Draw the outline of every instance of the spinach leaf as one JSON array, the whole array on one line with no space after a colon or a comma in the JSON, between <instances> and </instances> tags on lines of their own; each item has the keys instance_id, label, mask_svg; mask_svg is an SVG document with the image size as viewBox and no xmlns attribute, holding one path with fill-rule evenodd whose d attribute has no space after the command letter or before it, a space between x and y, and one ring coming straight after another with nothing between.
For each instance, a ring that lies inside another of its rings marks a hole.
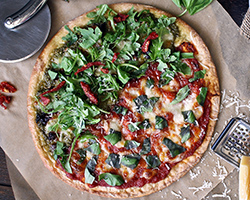
<instances>
[{"instance_id":1,"label":"spinach leaf","mask_svg":"<svg viewBox=\"0 0 250 200\"><path fill-rule=\"evenodd\" d=\"M158 129L162 130L166 127L168 127L168 123L166 119L160 116L156 116L155 119L155 128Z\"/></svg>"},{"instance_id":2,"label":"spinach leaf","mask_svg":"<svg viewBox=\"0 0 250 200\"><path fill-rule=\"evenodd\" d=\"M204 76L206 72L206 70L201 70L199 71L198 71L194 73L194 77L189 79L189 82L192 82L201 78L201 79L205 77Z\"/></svg>"},{"instance_id":3,"label":"spinach leaf","mask_svg":"<svg viewBox=\"0 0 250 200\"><path fill-rule=\"evenodd\" d=\"M158 167L159 165L160 167L161 162L157 156L155 155L149 155L147 156L146 157L146 162L148 166L148 168L149 168L153 169Z\"/></svg>"},{"instance_id":4,"label":"spinach leaf","mask_svg":"<svg viewBox=\"0 0 250 200\"><path fill-rule=\"evenodd\" d=\"M114 145L118 142L120 141L122 136L121 137L121 132L113 130L114 129L110 129L110 134L103 137L108 141L113 145Z\"/></svg>"},{"instance_id":5,"label":"spinach leaf","mask_svg":"<svg viewBox=\"0 0 250 200\"><path fill-rule=\"evenodd\" d=\"M111 166L112 167L116 168L120 168L120 155L118 154L113 153L109 154L109 155L105 162Z\"/></svg>"},{"instance_id":6,"label":"spinach leaf","mask_svg":"<svg viewBox=\"0 0 250 200\"><path fill-rule=\"evenodd\" d=\"M171 140L167 138L164 138L163 140L163 144L167 146L169 150L172 157L175 157L180 154L186 151L186 149L182 146L175 143Z\"/></svg>"},{"instance_id":7,"label":"spinach leaf","mask_svg":"<svg viewBox=\"0 0 250 200\"><path fill-rule=\"evenodd\" d=\"M150 138L145 138L147 139L144 139L142 146L142 148L140 152L140 155L143 155L149 153L151 151L151 147Z\"/></svg>"},{"instance_id":8,"label":"spinach leaf","mask_svg":"<svg viewBox=\"0 0 250 200\"><path fill-rule=\"evenodd\" d=\"M189 94L190 89L189 88L187 84L186 86L185 86L178 91L178 94L177 92L175 99L169 104L173 105L178 103L185 99Z\"/></svg>"},{"instance_id":9,"label":"spinach leaf","mask_svg":"<svg viewBox=\"0 0 250 200\"><path fill-rule=\"evenodd\" d=\"M99 143L96 142L92 144L86 148L84 149L88 151L89 151L94 154L97 155L98 155L102 152L101 151Z\"/></svg>"},{"instance_id":10,"label":"spinach leaf","mask_svg":"<svg viewBox=\"0 0 250 200\"><path fill-rule=\"evenodd\" d=\"M159 97L152 97L148 99L146 95L141 95L132 100L135 102L137 110L138 113L143 114L144 112L148 112L152 111L154 106L159 99Z\"/></svg>"},{"instance_id":11,"label":"spinach leaf","mask_svg":"<svg viewBox=\"0 0 250 200\"><path fill-rule=\"evenodd\" d=\"M128 140L126 141L125 142L124 147L127 149L131 149L136 148L141 145L140 144L140 143L137 142L133 140Z\"/></svg>"},{"instance_id":12,"label":"spinach leaf","mask_svg":"<svg viewBox=\"0 0 250 200\"><path fill-rule=\"evenodd\" d=\"M85 179L85 183L93 184L92 183L94 182L95 178L94 174L95 168L97 164L97 160L98 158L97 156L93 156L88 162L85 168L85 174L84 172Z\"/></svg>"},{"instance_id":13,"label":"spinach leaf","mask_svg":"<svg viewBox=\"0 0 250 200\"><path fill-rule=\"evenodd\" d=\"M128 110L128 109L122 106L119 106L115 105L113 109L113 111L117 113L118 114L126 115L126 114Z\"/></svg>"},{"instance_id":14,"label":"spinach leaf","mask_svg":"<svg viewBox=\"0 0 250 200\"><path fill-rule=\"evenodd\" d=\"M98 138L96 136L90 133L90 131L85 131L83 135L79 138L79 141L82 143L90 139L93 139Z\"/></svg>"},{"instance_id":15,"label":"spinach leaf","mask_svg":"<svg viewBox=\"0 0 250 200\"><path fill-rule=\"evenodd\" d=\"M154 87L154 83L155 83L153 79L149 78L148 80L147 78L146 86L147 88L152 89Z\"/></svg>"},{"instance_id":16,"label":"spinach leaf","mask_svg":"<svg viewBox=\"0 0 250 200\"><path fill-rule=\"evenodd\" d=\"M187 110L189 111L183 111L182 114L184 118L184 122L185 121L189 123L193 123L194 124L196 120L195 116L192 110Z\"/></svg>"},{"instance_id":17,"label":"spinach leaf","mask_svg":"<svg viewBox=\"0 0 250 200\"><path fill-rule=\"evenodd\" d=\"M181 138L181 143L185 143L190 137L190 125L188 124L189 125L185 125L181 128L181 132L180 135L182 139Z\"/></svg>"},{"instance_id":18,"label":"spinach leaf","mask_svg":"<svg viewBox=\"0 0 250 200\"><path fill-rule=\"evenodd\" d=\"M208 90L207 87L202 87L199 94L196 99L197 99L198 103L202 106L204 105L206 99L207 91Z\"/></svg>"},{"instance_id":19,"label":"spinach leaf","mask_svg":"<svg viewBox=\"0 0 250 200\"><path fill-rule=\"evenodd\" d=\"M139 154L130 154L132 155L127 155L123 156L123 158L121 160L121 164L132 169L136 168L138 164L141 157Z\"/></svg>"},{"instance_id":20,"label":"spinach leaf","mask_svg":"<svg viewBox=\"0 0 250 200\"><path fill-rule=\"evenodd\" d=\"M86 156L86 151L83 149L79 149L75 151L80 155L80 158L77 162L78 166L79 165L85 160Z\"/></svg>"},{"instance_id":21,"label":"spinach leaf","mask_svg":"<svg viewBox=\"0 0 250 200\"><path fill-rule=\"evenodd\" d=\"M104 180L108 185L113 186L119 186L123 184L124 182L123 178L122 177L122 176L109 173L102 173L104 174L100 174L98 178L99 178L99 181L103 179L104 179Z\"/></svg>"}]
</instances>

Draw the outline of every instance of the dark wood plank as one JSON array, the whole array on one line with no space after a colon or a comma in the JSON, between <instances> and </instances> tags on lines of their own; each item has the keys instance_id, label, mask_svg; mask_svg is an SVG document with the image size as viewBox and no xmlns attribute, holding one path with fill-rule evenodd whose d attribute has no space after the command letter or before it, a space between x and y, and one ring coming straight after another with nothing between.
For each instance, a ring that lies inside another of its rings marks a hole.
<instances>
[{"instance_id":1,"label":"dark wood plank","mask_svg":"<svg viewBox=\"0 0 250 200\"><path fill-rule=\"evenodd\" d=\"M0 184L0 199L3 200L15 200L14 193L13 195L12 189L11 187L5 186L1 186Z\"/></svg>"},{"instance_id":2,"label":"dark wood plank","mask_svg":"<svg viewBox=\"0 0 250 200\"><path fill-rule=\"evenodd\" d=\"M1 147L0 150L0 160L1 160L0 164L1 162L0 167L0 185L9 186L11 186L11 183L9 177L7 168L6 163L5 155L3 150L2 149Z\"/></svg>"}]
</instances>

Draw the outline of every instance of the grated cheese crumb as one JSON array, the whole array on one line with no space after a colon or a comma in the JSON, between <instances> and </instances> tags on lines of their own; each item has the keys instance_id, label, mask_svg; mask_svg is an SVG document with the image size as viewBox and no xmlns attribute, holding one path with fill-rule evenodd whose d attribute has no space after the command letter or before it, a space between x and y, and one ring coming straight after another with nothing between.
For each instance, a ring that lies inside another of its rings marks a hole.
<instances>
[{"instance_id":1,"label":"grated cheese crumb","mask_svg":"<svg viewBox=\"0 0 250 200\"><path fill-rule=\"evenodd\" d=\"M224 180L227 175L228 175L228 171L227 171L225 166L221 165L219 160L217 157L217 160L216 167L214 167L212 173L213 177L218 177L219 180Z\"/></svg>"},{"instance_id":2,"label":"grated cheese crumb","mask_svg":"<svg viewBox=\"0 0 250 200\"><path fill-rule=\"evenodd\" d=\"M212 187L212 183L213 182L209 181L204 180L203 185L199 187L190 187L187 189L194 190L193 194L194 196L197 192L201 191L204 191L204 189L207 189Z\"/></svg>"},{"instance_id":3,"label":"grated cheese crumb","mask_svg":"<svg viewBox=\"0 0 250 200\"><path fill-rule=\"evenodd\" d=\"M196 173L191 170L189 172L191 180L192 180L198 177L199 174L201 173L200 168L201 167L197 167L196 170L197 172Z\"/></svg>"},{"instance_id":4,"label":"grated cheese crumb","mask_svg":"<svg viewBox=\"0 0 250 200\"><path fill-rule=\"evenodd\" d=\"M188 200L182 196L182 192L180 191L178 191L178 193L174 191L171 191L172 196L173 194L177 199Z\"/></svg>"},{"instance_id":5,"label":"grated cheese crumb","mask_svg":"<svg viewBox=\"0 0 250 200\"><path fill-rule=\"evenodd\" d=\"M231 190L227 188L226 184L225 184L223 180L222 183L225 189L222 194L213 194L212 197L214 198L218 197L227 198L230 200L231 200L231 198L228 194Z\"/></svg>"}]
</instances>

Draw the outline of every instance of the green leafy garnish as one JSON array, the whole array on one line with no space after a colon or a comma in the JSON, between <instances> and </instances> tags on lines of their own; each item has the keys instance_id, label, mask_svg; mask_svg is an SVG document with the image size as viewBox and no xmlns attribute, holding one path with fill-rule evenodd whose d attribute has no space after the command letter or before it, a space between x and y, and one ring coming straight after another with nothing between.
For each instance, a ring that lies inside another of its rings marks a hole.
<instances>
[{"instance_id":1,"label":"green leafy garnish","mask_svg":"<svg viewBox=\"0 0 250 200\"><path fill-rule=\"evenodd\" d=\"M161 163L161 162L157 156L155 155L150 155L146 156L146 161L148 165L148 169L149 168L153 169L158 167Z\"/></svg>"},{"instance_id":2,"label":"green leafy garnish","mask_svg":"<svg viewBox=\"0 0 250 200\"><path fill-rule=\"evenodd\" d=\"M109 141L112 145L114 145L118 142L120 141L122 136L121 137L121 132L113 130L114 129L110 129L110 131L109 135L104 136L105 139Z\"/></svg>"},{"instance_id":3,"label":"green leafy garnish","mask_svg":"<svg viewBox=\"0 0 250 200\"><path fill-rule=\"evenodd\" d=\"M88 151L89 151L94 154L97 155L98 155L102 152L101 151L99 143L96 142L92 144L86 148L84 149Z\"/></svg>"},{"instance_id":4,"label":"green leafy garnish","mask_svg":"<svg viewBox=\"0 0 250 200\"><path fill-rule=\"evenodd\" d=\"M168 127L168 123L166 119L162 117L158 116L156 116L155 119L155 128L158 129L162 130L166 127Z\"/></svg>"},{"instance_id":5,"label":"green leafy garnish","mask_svg":"<svg viewBox=\"0 0 250 200\"><path fill-rule=\"evenodd\" d=\"M77 162L77 164L80 164L85 160L86 156L86 151L83 149L79 149L75 151L80 155L80 158Z\"/></svg>"},{"instance_id":6,"label":"green leafy garnish","mask_svg":"<svg viewBox=\"0 0 250 200\"><path fill-rule=\"evenodd\" d=\"M161 74L161 78L159 82L159 87L161 87L168 84L170 81L174 79L175 73L172 71L168 69L166 69L164 73Z\"/></svg>"},{"instance_id":7,"label":"green leafy garnish","mask_svg":"<svg viewBox=\"0 0 250 200\"><path fill-rule=\"evenodd\" d=\"M118 114L126 115L126 114L128 110L127 108L120 106L114 106L113 111L117 113Z\"/></svg>"},{"instance_id":8,"label":"green leafy garnish","mask_svg":"<svg viewBox=\"0 0 250 200\"><path fill-rule=\"evenodd\" d=\"M80 44L81 47L85 49L87 49L92 46L101 38L102 34L101 30L97 27L95 29L91 28L85 29L77 28L77 31L81 33L82 38L82 42Z\"/></svg>"},{"instance_id":9,"label":"green leafy garnish","mask_svg":"<svg viewBox=\"0 0 250 200\"><path fill-rule=\"evenodd\" d=\"M145 119L137 126L141 129L145 129L143 130L150 128L151 126L150 121L149 123L149 119Z\"/></svg>"},{"instance_id":10,"label":"green leafy garnish","mask_svg":"<svg viewBox=\"0 0 250 200\"><path fill-rule=\"evenodd\" d=\"M178 103L185 99L189 94L190 89L189 88L187 84L186 86L185 86L178 91L178 94L177 92L175 99L169 104L173 105Z\"/></svg>"},{"instance_id":11,"label":"green leafy garnish","mask_svg":"<svg viewBox=\"0 0 250 200\"><path fill-rule=\"evenodd\" d=\"M154 106L159 99L159 97L152 97L148 99L146 95L141 95L132 100L136 103L134 104L136 104L138 113L143 114L145 112L151 112L153 110Z\"/></svg>"},{"instance_id":12,"label":"green leafy garnish","mask_svg":"<svg viewBox=\"0 0 250 200\"><path fill-rule=\"evenodd\" d=\"M88 162L85 168L85 172L84 175L85 179L85 183L93 184L92 183L94 182L95 178L94 174L95 168L97 164L97 156L95 156L91 158Z\"/></svg>"},{"instance_id":13,"label":"green leafy garnish","mask_svg":"<svg viewBox=\"0 0 250 200\"><path fill-rule=\"evenodd\" d=\"M130 123L129 125L128 123L128 129L132 132L134 132L140 129L138 126L140 123L141 122L133 122L135 123L131 122Z\"/></svg>"},{"instance_id":14,"label":"green leafy garnish","mask_svg":"<svg viewBox=\"0 0 250 200\"><path fill-rule=\"evenodd\" d=\"M144 139L142 146L142 148L140 152L140 155L143 155L149 153L151 151L151 147L150 138L145 138L147 139Z\"/></svg>"},{"instance_id":15,"label":"green leafy garnish","mask_svg":"<svg viewBox=\"0 0 250 200\"><path fill-rule=\"evenodd\" d=\"M90 133L90 131L86 131L80 138L79 136L79 141L82 143L89 140L89 139L93 139L98 138L96 136Z\"/></svg>"},{"instance_id":16,"label":"green leafy garnish","mask_svg":"<svg viewBox=\"0 0 250 200\"><path fill-rule=\"evenodd\" d=\"M169 150L172 157L175 157L180 154L186 151L186 149L182 146L175 143L171 140L167 138L164 138L163 140L163 144L167 146Z\"/></svg>"},{"instance_id":17,"label":"green leafy garnish","mask_svg":"<svg viewBox=\"0 0 250 200\"><path fill-rule=\"evenodd\" d=\"M207 87L202 87L200 90L200 92L196 99L197 99L198 103L202 106L204 105L206 99L207 91L208 90Z\"/></svg>"},{"instance_id":18,"label":"green leafy garnish","mask_svg":"<svg viewBox=\"0 0 250 200\"><path fill-rule=\"evenodd\" d=\"M204 78L204 76L206 72L206 70L202 70L198 71L194 73L194 77L189 79L189 82L192 82L196 80Z\"/></svg>"},{"instance_id":19,"label":"green leafy garnish","mask_svg":"<svg viewBox=\"0 0 250 200\"><path fill-rule=\"evenodd\" d=\"M123 158L121 160L121 164L128 167L132 169L136 168L138 164L141 157L139 154L130 154L132 155L127 155L123 156Z\"/></svg>"},{"instance_id":20,"label":"green leafy garnish","mask_svg":"<svg viewBox=\"0 0 250 200\"><path fill-rule=\"evenodd\" d=\"M152 89L154 86L154 80L149 78L148 80L147 78L146 86L147 88Z\"/></svg>"},{"instance_id":21,"label":"green leafy garnish","mask_svg":"<svg viewBox=\"0 0 250 200\"><path fill-rule=\"evenodd\" d=\"M187 110L189 111L183 111L182 114L184 118L184 122L185 121L189 123L193 123L194 124L196 120L195 116L192 110Z\"/></svg>"},{"instance_id":22,"label":"green leafy garnish","mask_svg":"<svg viewBox=\"0 0 250 200\"><path fill-rule=\"evenodd\" d=\"M116 168L120 168L120 155L118 154L112 153L110 155L109 153L109 157L105 160L107 161L104 161L112 167Z\"/></svg>"},{"instance_id":23,"label":"green leafy garnish","mask_svg":"<svg viewBox=\"0 0 250 200\"><path fill-rule=\"evenodd\" d=\"M51 79L54 80L56 78L57 74L56 72L49 70L48 69L48 73Z\"/></svg>"},{"instance_id":24,"label":"green leafy garnish","mask_svg":"<svg viewBox=\"0 0 250 200\"><path fill-rule=\"evenodd\" d=\"M182 139L181 138L181 143L185 143L190 137L190 125L185 125L181 128L181 132L180 135Z\"/></svg>"},{"instance_id":25,"label":"green leafy garnish","mask_svg":"<svg viewBox=\"0 0 250 200\"><path fill-rule=\"evenodd\" d=\"M100 174L98 177L99 182L100 180L104 179L104 180L108 185L113 186L119 186L123 184L124 182L123 178L122 177L122 176L109 173L102 173L104 174Z\"/></svg>"},{"instance_id":26,"label":"green leafy garnish","mask_svg":"<svg viewBox=\"0 0 250 200\"><path fill-rule=\"evenodd\" d=\"M126 140L124 146L126 149L131 149L136 148L141 145L139 144L141 143L134 141L136 140Z\"/></svg>"}]
</instances>

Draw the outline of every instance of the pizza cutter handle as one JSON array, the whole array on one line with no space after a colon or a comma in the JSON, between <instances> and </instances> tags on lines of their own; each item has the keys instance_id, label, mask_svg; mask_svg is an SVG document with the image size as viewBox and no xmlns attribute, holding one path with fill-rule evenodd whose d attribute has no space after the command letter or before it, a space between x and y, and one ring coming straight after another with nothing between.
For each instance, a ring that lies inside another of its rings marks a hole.
<instances>
[{"instance_id":1,"label":"pizza cutter handle","mask_svg":"<svg viewBox=\"0 0 250 200\"><path fill-rule=\"evenodd\" d=\"M13 29L29 20L31 18L41 9L46 2L48 0L30 0L27 4L18 11L6 18L4 22L5 27L9 29Z\"/></svg>"}]
</instances>

